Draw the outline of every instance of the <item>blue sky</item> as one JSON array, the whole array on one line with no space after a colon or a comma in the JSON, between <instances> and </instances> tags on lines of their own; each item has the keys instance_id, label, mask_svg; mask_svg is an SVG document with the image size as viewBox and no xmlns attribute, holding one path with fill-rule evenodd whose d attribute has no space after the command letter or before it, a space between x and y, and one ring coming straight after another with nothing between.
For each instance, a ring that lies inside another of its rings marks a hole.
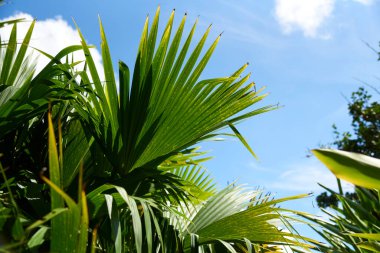
<instances>
[{"instance_id":1,"label":"blue sky","mask_svg":"<svg viewBox=\"0 0 380 253\"><path fill-rule=\"evenodd\" d=\"M261 159L256 162L237 140L229 139L224 142L202 144L203 150L209 150L214 159L206 164L210 171L221 186L233 181L261 187L280 196L310 192L320 192L317 182L334 186L334 177L315 158L306 158L307 150L333 141L332 126L335 122L341 131L349 129L350 121L346 109L347 102L345 98L363 82L379 86L377 56L366 44L378 50L380 15L380 2L375 0L268 0L264 1L250 0L230 1L226 0L158 1L152 0L136 1L116 0L111 2L103 0L77 1L9 0L7 5L0 8L0 19L16 16L33 17L38 20L33 41L36 47L55 53L66 44L79 44L72 19L77 22L89 43L99 46L98 24L97 15L101 17L106 30L109 43L115 62L120 59L131 65L134 61L140 33L147 13L153 16L157 6L161 5L161 20L165 21L174 7L178 23L184 12L188 14L188 28L199 16L198 37L212 23L212 31L209 42L223 31L221 41L203 77L226 76L246 62L250 63L249 70L258 88L266 85L266 92L270 93L261 106L280 103L282 108L246 121L237 126ZM318 209L313 206L313 197L290 205L295 208L318 214Z\"/></svg>"}]
</instances>

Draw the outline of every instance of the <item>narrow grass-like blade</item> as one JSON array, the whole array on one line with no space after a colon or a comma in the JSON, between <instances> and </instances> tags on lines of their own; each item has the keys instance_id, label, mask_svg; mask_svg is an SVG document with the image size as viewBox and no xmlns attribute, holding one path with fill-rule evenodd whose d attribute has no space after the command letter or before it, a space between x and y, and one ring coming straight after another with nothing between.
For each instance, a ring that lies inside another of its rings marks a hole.
<instances>
[{"instance_id":1,"label":"narrow grass-like blade","mask_svg":"<svg viewBox=\"0 0 380 253\"><path fill-rule=\"evenodd\" d=\"M23 61L25 57L26 52L28 48L29 44L32 34L35 23L35 19L30 26L26 34L18 52L14 63L13 63L11 72L10 73L7 82L8 84L12 85L16 78L21 67Z\"/></svg>"},{"instance_id":2,"label":"narrow grass-like blade","mask_svg":"<svg viewBox=\"0 0 380 253\"><path fill-rule=\"evenodd\" d=\"M51 212L47 214L41 219L34 222L26 228L26 230L27 232L33 230L33 229L38 227L49 221L53 218L68 210L67 208L58 208L51 211Z\"/></svg>"},{"instance_id":3,"label":"narrow grass-like blade","mask_svg":"<svg viewBox=\"0 0 380 253\"><path fill-rule=\"evenodd\" d=\"M112 118L111 123L115 132L118 127L117 125L118 121L117 119L119 106L118 103L118 97L116 84L114 75L114 71L111 57L110 52L103 27L100 17L99 18L100 31L101 39L101 46L103 65L104 68L105 82L106 97L109 105Z\"/></svg>"},{"instance_id":4,"label":"narrow grass-like blade","mask_svg":"<svg viewBox=\"0 0 380 253\"><path fill-rule=\"evenodd\" d=\"M352 234L347 234L351 236L367 239L370 240L375 240L380 242L380 233L350 233Z\"/></svg>"},{"instance_id":5,"label":"narrow grass-like blade","mask_svg":"<svg viewBox=\"0 0 380 253\"><path fill-rule=\"evenodd\" d=\"M235 135L242 143L246 148L252 155L254 158L258 159L258 157L257 156L249 145L247 141L245 139L240 133L237 129L233 124L230 123L228 124L229 126L235 134Z\"/></svg>"},{"instance_id":6,"label":"narrow grass-like blade","mask_svg":"<svg viewBox=\"0 0 380 253\"><path fill-rule=\"evenodd\" d=\"M7 44L7 48L5 54L2 65L2 68L0 74L0 84L5 84L10 85L12 84L7 84L7 81L8 77L16 51L17 47L17 42L16 38L17 34L17 24L15 23L12 28L9 40Z\"/></svg>"},{"instance_id":7,"label":"narrow grass-like blade","mask_svg":"<svg viewBox=\"0 0 380 253\"><path fill-rule=\"evenodd\" d=\"M62 183L61 170L59 166L59 160L58 155L57 146L52 119L51 112L49 112L48 115L48 140L49 146L48 144L49 166L49 174L51 182L55 184L58 188L62 188ZM57 208L63 208L64 204L63 199L59 193L55 191L51 191L51 204L52 210L56 209Z\"/></svg>"}]
</instances>

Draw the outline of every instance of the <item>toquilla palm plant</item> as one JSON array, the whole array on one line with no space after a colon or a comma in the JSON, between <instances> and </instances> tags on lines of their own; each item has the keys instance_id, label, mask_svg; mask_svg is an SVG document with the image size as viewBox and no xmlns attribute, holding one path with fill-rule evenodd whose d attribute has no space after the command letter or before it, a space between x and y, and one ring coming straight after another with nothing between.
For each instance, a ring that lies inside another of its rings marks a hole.
<instances>
[{"instance_id":1,"label":"toquilla palm plant","mask_svg":"<svg viewBox=\"0 0 380 253\"><path fill-rule=\"evenodd\" d=\"M218 192L201 163L204 159L201 152L194 148L197 143L217 136L220 129L230 127L237 138L254 154L234 125L241 120L272 110L273 106L252 109L253 105L262 100L266 95L252 89L254 83L248 83L249 75L241 76L247 63L230 76L198 81L219 40L220 36L203 52L210 29L209 27L191 52L190 48L196 24L192 27L183 44L181 42L185 27L186 15L181 21L177 30L173 30L174 11L171 15L162 35L158 41L159 8L149 29L149 18L145 23L132 75L126 64L119 62L119 82L116 81L105 33L100 21L101 47L105 81L101 80L100 70L96 69L88 46L80 31L81 45L69 47L56 56L48 66L34 77L30 75L30 83L45 84L45 89L35 88L44 99L37 111L33 108L28 124L20 123L5 115L0 123L9 122L8 126L17 126L18 144L11 141L15 138L8 138L11 152L16 150L20 156L27 157L22 164L10 157L3 177L8 190L3 199L13 199L9 203L5 201L4 207L14 207L17 224L10 227L20 232L12 239L25 250L41 250L49 246L51 251L70 252L98 251L117 252L263 252L272 245L284 245L308 248L303 237L280 229L275 225L280 221L283 227L290 228L291 217L286 215L287 210L279 208L276 204L293 198L267 201L256 193L240 187L230 186ZM61 59L73 51L82 49L85 56L85 68L81 71L74 70L77 63L66 59L66 64ZM38 175L43 166L49 167L49 175L41 175L42 181ZM6 157L10 154L3 145L0 150ZM47 105L50 100L51 109L46 120ZM35 128L49 129L37 135ZM24 100L11 98L10 102L17 101L22 105ZM25 117L15 110L14 116ZM46 217L39 221L42 212ZM23 136L18 132L29 132ZM36 194L36 190L47 195ZM3 225L9 221L5 217ZM21 191L17 185L23 186Z\"/></svg>"},{"instance_id":2,"label":"toquilla palm plant","mask_svg":"<svg viewBox=\"0 0 380 253\"><path fill-rule=\"evenodd\" d=\"M133 77L130 81L130 70L123 62L119 62L119 82L120 94L118 94L112 63L104 32L101 23L102 51L104 66L105 83L101 82L90 53L82 35L82 44L90 76L85 71L81 73L83 82L93 84L94 92L98 95L93 95L83 98L83 103L78 104L77 110L111 163L117 174L125 175L143 167L156 167L170 157L192 146L200 141L216 136L215 131L247 118L273 109L272 106L263 107L238 116L235 115L263 99L266 95L252 90L253 83L246 84L250 75L240 76L247 66L246 64L230 76L199 81L197 81L212 54L220 38L219 36L202 57L201 53L210 30L209 27L193 51L188 53L190 44L196 25L193 26L184 44L180 49L180 43L184 28L186 15L183 19L171 42L170 39L174 16L173 12L158 44L156 44L158 25L158 12L149 31L148 27L148 18L145 24L133 73Z\"/></svg>"}]
</instances>

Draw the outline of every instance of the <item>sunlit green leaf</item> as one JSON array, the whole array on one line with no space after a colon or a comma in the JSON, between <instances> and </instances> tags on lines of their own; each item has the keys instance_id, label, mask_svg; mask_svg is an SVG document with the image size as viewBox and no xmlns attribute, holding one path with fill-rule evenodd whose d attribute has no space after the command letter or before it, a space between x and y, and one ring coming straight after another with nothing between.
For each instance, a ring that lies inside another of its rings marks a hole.
<instances>
[{"instance_id":1,"label":"sunlit green leaf","mask_svg":"<svg viewBox=\"0 0 380 253\"><path fill-rule=\"evenodd\" d=\"M368 188L373 188L380 189L380 160L375 158L351 152L336 150L320 149L316 149L312 151L318 159L322 162L339 178L347 181L359 186L362 186Z\"/></svg>"}]
</instances>

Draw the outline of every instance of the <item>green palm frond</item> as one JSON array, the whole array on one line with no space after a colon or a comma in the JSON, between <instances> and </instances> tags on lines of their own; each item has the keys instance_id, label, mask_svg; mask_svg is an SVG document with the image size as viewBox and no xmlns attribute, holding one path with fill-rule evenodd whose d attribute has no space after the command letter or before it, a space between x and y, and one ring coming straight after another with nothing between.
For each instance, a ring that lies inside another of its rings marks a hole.
<instances>
[{"instance_id":1,"label":"green palm frond","mask_svg":"<svg viewBox=\"0 0 380 253\"><path fill-rule=\"evenodd\" d=\"M81 76L84 83L92 84L95 94L88 96L85 105L78 105L78 110L85 119L84 123L92 133L113 166L119 173L125 175L138 168L147 167L156 167L169 158L203 140L214 136L216 131L251 116L271 110L272 106L265 107L236 115L264 98L266 94L260 94L252 89L254 83L247 83L250 74L240 77L248 64L242 67L230 76L199 81L199 78L218 43L219 36L202 55L210 29L207 29L193 51L189 51L196 25L195 23L182 46L180 45L184 31L186 15L182 20L177 30L173 31L174 11L171 15L160 40L157 39L159 14L159 8L153 20L152 25L149 30L149 18L146 20L131 81L129 68L123 63L119 62L119 79L120 91L118 95L109 51L102 25L100 23L105 82L101 81L87 45L82 35L82 44L86 57L89 75L84 71Z\"/></svg>"},{"instance_id":2,"label":"green palm frond","mask_svg":"<svg viewBox=\"0 0 380 253\"><path fill-rule=\"evenodd\" d=\"M184 242L184 251L186 252L198 248L216 248L220 250L221 243L224 249L223 251L217 251L213 250L210 252L232 252L231 247L237 251L244 249L244 251L251 247L258 249L268 249L277 245L281 248L286 247L290 249L289 247L302 249L306 252L310 252L311 246L309 242L314 240L298 235L293 230L290 223L297 220L288 214L296 214L297 212L276 207L277 204L286 201L301 198L308 195L303 195L279 199L268 199L268 195L264 195L259 191L253 191L241 186L236 186L230 185L230 186L218 192L203 203L178 209L179 212L183 212L183 216L173 213L173 216L168 215L174 227L179 230ZM263 197L263 201L258 199ZM288 227L292 230L287 231Z\"/></svg>"},{"instance_id":3,"label":"green palm frond","mask_svg":"<svg viewBox=\"0 0 380 253\"><path fill-rule=\"evenodd\" d=\"M199 151L200 147L194 147L196 148L191 148L183 150L179 153L175 154L164 161L159 165L159 168L163 170L172 170L183 167L184 166L195 165L199 165L204 162L211 159L211 157L205 156L208 153Z\"/></svg>"},{"instance_id":4,"label":"green palm frond","mask_svg":"<svg viewBox=\"0 0 380 253\"><path fill-rule=\"evenodd\" d=\"M188 166L184 166L179 168L176 168L169 171L181 179L183 186L187 193L189 193L193 200L193 204L197 204L197 202L201 202L206 200L210 197L216 193L216 186L206 169L201 166L193 165Z\"/></svg>"}]
</instances>

